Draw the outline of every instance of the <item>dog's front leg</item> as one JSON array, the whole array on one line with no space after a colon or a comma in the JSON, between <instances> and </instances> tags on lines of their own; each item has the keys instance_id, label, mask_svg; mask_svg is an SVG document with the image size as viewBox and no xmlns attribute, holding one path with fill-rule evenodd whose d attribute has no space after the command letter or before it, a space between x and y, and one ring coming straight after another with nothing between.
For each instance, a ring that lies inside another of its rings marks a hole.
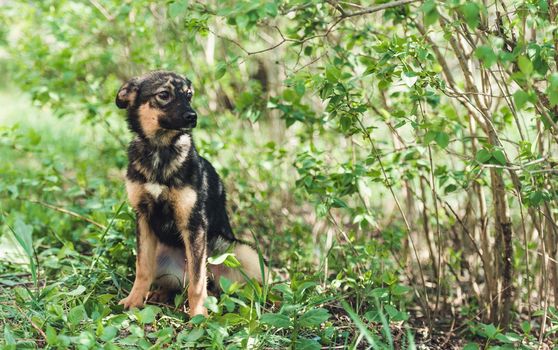
<instances>
[{"instance_id":1,"label":"dog's front leg","mask_svg":"<svg viewBox=\"0 0 558 350\"><path fill-rule=\"evenodd\" d=\"M156 250L158 242L156 237L149 227L146 219L143 214L138 214L137 233L137 245L136 268L136 274L133 286L130 294L119 302L127 309L133 307L139 307L143 306L150 289L151 284L154 280L156 268Z\"/></svg>"},{"instance_id":2,"label":"dog's front leg","mask_svg":"<svg viewBox=\"0 0 558 350\"><path fill-rule=\"evenodd\" d=\"M187 271L189 278L188 295L188 299L190 310L190 316L194 316L200 314L207 315L207 310L203 305L207 295L206 260L207 250L206 233L206 229L202 220L193 219L193 215L201 215L194 213L197 200L197 194L193 188L187 186L182 188L173 190L170 197L172 201L176 220L185 245Z\"/></svg>"},{"instance_id":3,"label":"dog's front leg","mask_svg":"<svg viewBox=\"0 0 558 350\"><path fill-rule=\"evenodd\" d=\"M188 232L188 236L184 237L186 252L187 266L189 278L188 293L188 299L191 317L200 314L207 315L207 310L203 305L207 296L207 278L206 273L207 269L206 264L207 257L206 238L206 231L202 227L192 232Z\"/></svg>"}]
</instances>

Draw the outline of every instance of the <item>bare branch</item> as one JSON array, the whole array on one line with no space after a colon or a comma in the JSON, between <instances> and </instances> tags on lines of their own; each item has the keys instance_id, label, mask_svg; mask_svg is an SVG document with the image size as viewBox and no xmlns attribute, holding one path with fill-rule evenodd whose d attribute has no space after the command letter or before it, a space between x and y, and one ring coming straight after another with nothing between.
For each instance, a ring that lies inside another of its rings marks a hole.
<instances>
[{"instance_id":1,"label":"bare branch","mask_svg":"<svg viewBox=\"0 0 558 350\"><path fill-rule=\"evenodd\" d=\"M115 17L111 14L96 0L89 0L90 3L99 10L108 21L113 21Z\"/></svg>"},{"instance_id":2,"label":"bare branch","mask_svg":"<svg viewBox=\"0 0 558 350\"><path fill-rule=\"evenodd\" d=\"M414 2L423 1L421 0L400 0L387 3L363 9L359 11L351 12L346 12L334 1L328 1L331 5L337 9L341 14L340 16L336 17L332 24L328 27L324 33L298 39L285 37L281 31L277 26L273 26L279 33L281 40L277 43L269 47L260 50L250 51L243 47L238 41L216 33L209 29L209 31L219 38L229 41L233 43L249 56L271 51L282 45L286 42L292 42L296 44L300 44L318 38L327 37L339 23L348 18L371 14L376 12L409 4Z\"/></svg>"}]
</instances>

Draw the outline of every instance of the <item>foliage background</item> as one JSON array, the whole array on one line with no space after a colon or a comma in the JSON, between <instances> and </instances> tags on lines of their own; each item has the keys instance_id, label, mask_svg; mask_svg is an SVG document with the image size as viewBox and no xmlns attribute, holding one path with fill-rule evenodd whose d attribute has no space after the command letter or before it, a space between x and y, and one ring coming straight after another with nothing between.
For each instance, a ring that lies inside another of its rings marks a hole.
<instances>
[{"instance_id":1,"label":"foliage background","mask_svg":"<svg viewBox=\"0 0 558 350\"><path fill-rule=\"evenodd\" d=\"M558 103L556 4L541 0L324 2L318 1L251 1L187 2L47 0L39 2L0 2L0 71L3 77L0 120L0 259L0 318L4 347L155 348L170 346L253 347L450 348L532 348L554 345L558 328L558 236L556 220L556 142ZM225 294L208 300L212 318L187 320L178 298L175 307L157 305L125 313L115 304L130 288L135 245L132 213L125 200L123 177L126 160L125 145L131 136L113 101L118 87L128 78L157 68L178 71L193 80L196 92L194 105L201 117L194 138L202 154L211 160L225 180L236 234L256 238L278 275L272 286L224 286Z\"/></svg>"}]
</instances>

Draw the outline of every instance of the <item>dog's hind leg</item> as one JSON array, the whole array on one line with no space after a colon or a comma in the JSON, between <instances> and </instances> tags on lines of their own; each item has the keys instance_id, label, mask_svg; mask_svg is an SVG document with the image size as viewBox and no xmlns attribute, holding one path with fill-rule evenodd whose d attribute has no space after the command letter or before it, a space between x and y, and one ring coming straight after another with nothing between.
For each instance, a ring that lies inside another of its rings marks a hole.
<instances>
[{"instance_id":1,"label":"dog's hind leg","mask_svg":"<svg viewBox=\"0 0 558 350\"><path fill-rule=\"evenodd\" d=\"M268 267L264 263L263 270L261 269L260 260L258 253L255 249L246 244L237 242L232 250L241 265L239 268L232 268L228 267L223 264L217 265L209 265L209 268L214 277L216 285L218 285L221 275L232 281L241 282L246 282L246 276L251 279L255 279L259 282L268 281L270 280L269 271Z\"/></svg>"}]
</instances>

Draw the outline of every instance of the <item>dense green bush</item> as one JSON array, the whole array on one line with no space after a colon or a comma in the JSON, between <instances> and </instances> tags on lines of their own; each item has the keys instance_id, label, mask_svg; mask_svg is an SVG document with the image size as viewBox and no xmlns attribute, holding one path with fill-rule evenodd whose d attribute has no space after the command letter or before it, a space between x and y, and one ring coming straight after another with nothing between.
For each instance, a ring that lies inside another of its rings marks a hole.
<instances>
[{"instance_id":1,"label":"dense green bush","mask_svg":"<svg viewBox=\"0 0 558 350\"><path fill-rule=\"evenodd\" d=\"M323 2L319 1L241 2L46 0L38 2L0 2L0 73L5 77L0 118L0 218L0 245L7 253L18 249L25 258L0 255L0 307L5 346L100 347L155 347L175 346L320 348L331 347L415 348L415 344L477 348L476 343L503 348L531 348L543 343L552 344L558 331L558 239L555 155L558 127L558 61L557 4L539 0ZM201 118L194 137L201 153L212 161L226 182L235 232L246 237L255 237L277 273L275 283L269 286L223 284L224 293L207 301L212 317L187 321L178 297L175 308L154 306L125 313L114 303L130 286L134 256L133 217L124 195L125 146L130 137L121 113L114 106L115 91L127 78L158 68L185 73L195 84L194 106Z\"/></svg>"}]
</instances>

